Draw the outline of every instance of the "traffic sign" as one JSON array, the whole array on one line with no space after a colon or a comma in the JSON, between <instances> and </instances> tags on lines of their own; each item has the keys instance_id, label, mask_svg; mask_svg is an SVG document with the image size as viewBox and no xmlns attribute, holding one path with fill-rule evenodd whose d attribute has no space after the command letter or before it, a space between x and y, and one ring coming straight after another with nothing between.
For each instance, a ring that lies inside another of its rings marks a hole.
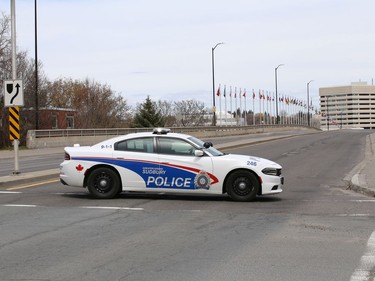
<instances>
[{"instance_id":1,"label":"traffic sign","mask_svg":"<svg viewBox=\"0 0 375 281\"><path fill-rule=\"evenodd\" d=\"M9 110L9 124L10 140L20 140L20 134L19 115L19 107L10 107Z\"/></svg>"},{"instance_id":2,"label":"traffic sign","mask_svg":"<svg viewBox=\"0 0 375 281\"><path fill-rule=\"evenodd\" d=\"M4 83L4 103L5 107L24 106L24 105L23 85L22 80L5 80Z\"/></svg>"}]
</instances>

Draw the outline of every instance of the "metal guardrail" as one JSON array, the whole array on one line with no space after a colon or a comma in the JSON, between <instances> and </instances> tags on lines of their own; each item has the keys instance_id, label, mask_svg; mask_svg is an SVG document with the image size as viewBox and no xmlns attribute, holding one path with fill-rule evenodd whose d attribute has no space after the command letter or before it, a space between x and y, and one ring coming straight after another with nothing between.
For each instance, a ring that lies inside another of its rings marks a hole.
<instances>
[{"instance_id":1,"label":"metal guardrail","mask_svg":"<svg viewBox=\"0 0 375 281\"><path fill-rule=\"evenodd\" d=\"M112 136L123 135L131 133L144 132L150 132L151 128L114 128L102 129L64 129L42 130L34 130L34 138L70 137L79 136ZM210 131L223 131L227 132L230 131L237 132L237 135L241 131L256 130L256 129L297 127L307 127L302 125L291 124L289 125L266 125L244 126L215 126L193 127L172 127L170 128L172 132L181 133L188 133Z\"/></svg>"}]
</instances>

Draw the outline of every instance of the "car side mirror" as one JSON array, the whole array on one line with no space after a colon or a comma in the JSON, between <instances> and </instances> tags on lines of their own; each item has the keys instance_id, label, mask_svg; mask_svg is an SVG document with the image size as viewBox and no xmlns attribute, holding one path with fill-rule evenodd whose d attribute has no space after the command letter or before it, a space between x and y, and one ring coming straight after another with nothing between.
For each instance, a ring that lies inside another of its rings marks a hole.
<instances>
[{"instance_id":1,"label":"car side mirror","mask_svg":"<svg viewBox=\"0 0 375 281\"><path fill-rule=\"evenodd\" d=\"M213 146L212 142L206 142L203 144L204 148L208 149L208 148Z\"/></svg>"},{"instance_id":2,"label":"car side mirror","mask_svg":"<svg viewBox=\"0 0 375 281\"><path fill-rule=\"evenodd\" d=\"M200 157L204 156L204 152L201 150L196 150L195 149L194 154L196 157Z\"/></svg>"}]
</instances>

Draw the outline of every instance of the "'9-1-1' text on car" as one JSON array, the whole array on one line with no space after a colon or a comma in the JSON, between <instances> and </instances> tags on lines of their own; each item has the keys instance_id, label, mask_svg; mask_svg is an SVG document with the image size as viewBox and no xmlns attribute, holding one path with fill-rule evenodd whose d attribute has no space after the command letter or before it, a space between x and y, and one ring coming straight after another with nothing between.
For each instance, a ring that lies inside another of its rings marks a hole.
<instances>
[{"instance_id":1,"label":"'9-1-1' text on car","mask_svg":"<svg viewBox=\"0 0 375 281\"><path fill-rule=\"evenodd\" d=\"M85 187L93 197L107 199L115 197L124 191L161 192L207 194L228 194L230 198L236 201L253 201L257 195L276 194L281 192L284 179L281 174L282 168L279 164L266 159L246 155L226 154L215 149L210 142L205 142L192 136L178 133L171 133L169 129L157 128L152 132L146 133L134 133L109 139L92 146L81 146L65 147L65 160L60 166L60 179L63 184L78 187Z\"/></svg>"}]
</instances>

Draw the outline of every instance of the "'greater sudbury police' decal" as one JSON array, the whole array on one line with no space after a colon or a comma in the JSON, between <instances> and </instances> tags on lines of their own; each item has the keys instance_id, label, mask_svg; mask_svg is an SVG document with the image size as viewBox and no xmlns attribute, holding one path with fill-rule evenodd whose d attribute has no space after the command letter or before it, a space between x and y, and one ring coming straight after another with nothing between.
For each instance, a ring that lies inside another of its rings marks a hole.
<instances>
[{"instance_id":1,"label":"'greater sudbury police' decal","mask_svg":"<svg viewBox=\"0 0 375 281\"><path fill-rule=\"evenodd\" d=\"M84 157L78 157L73 159L76 160L90 161L110 164L123 167L132 171L142 177L147 188L159 188L182 189L210 189L210 185L217 183L218 179L213 175L202 170L190 167L170 164L167 164L149 161L143 161L132 159L118 159L106 158Z\"/></svg>"}]
</instances>

